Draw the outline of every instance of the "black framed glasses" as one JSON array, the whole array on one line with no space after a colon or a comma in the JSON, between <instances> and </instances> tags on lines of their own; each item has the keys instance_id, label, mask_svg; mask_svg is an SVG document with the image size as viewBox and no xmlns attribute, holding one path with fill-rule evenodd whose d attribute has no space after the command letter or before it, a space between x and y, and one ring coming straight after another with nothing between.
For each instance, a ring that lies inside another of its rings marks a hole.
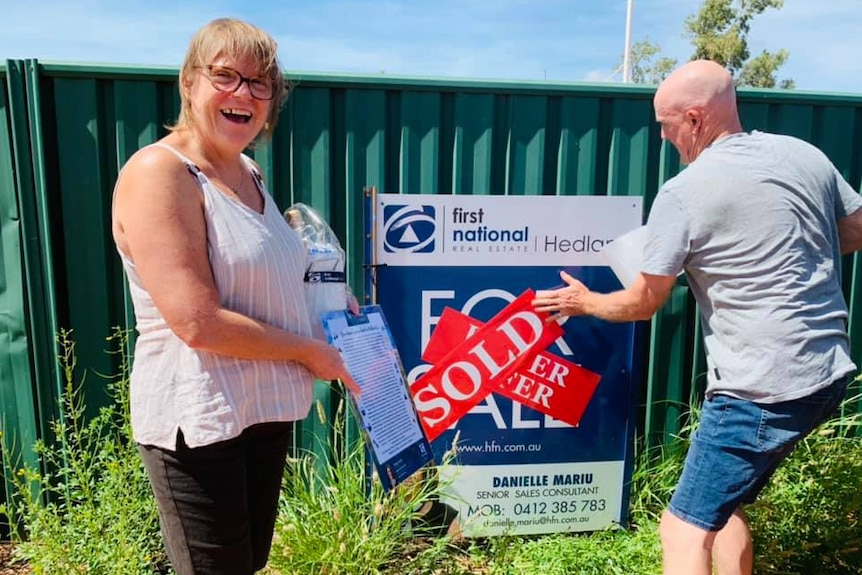
<instances>
[{"instance_id":1,"label":"black framed glasses","mask_svg":"<svg viewBox=\"0 0 862 575\"><path fill-rule=\"evenodd\" d=\"M214 65L202 66L206 71L206 75L215 89L219 91L232 93L238 90L243 83L247 83L250 92L253 98L260 100L272 100L274 96L274 88L271 80L263 77L258 77L248 78L231 68Z\"/></svg>"}]
</instances>

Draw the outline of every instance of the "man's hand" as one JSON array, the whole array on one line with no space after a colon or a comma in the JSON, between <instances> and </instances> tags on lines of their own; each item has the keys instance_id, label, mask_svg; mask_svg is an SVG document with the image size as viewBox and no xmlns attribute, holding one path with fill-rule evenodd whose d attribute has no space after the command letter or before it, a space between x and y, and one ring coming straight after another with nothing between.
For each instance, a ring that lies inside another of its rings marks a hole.
<instances>
[{"instance_id":1,"label":"man's hand","mask_svg":"<svg viewBox=\"0 0 862 575\"><path fill-rule=\"evenodd\" d=\"M591 291L582 283L565 272L561 272L560 276L567 285L559 289L538 291L532 305L537 311L554 313L547 321L555 321L562 317L588 315L607 321L623 322L649 319L667 299L676 281L676 276L665 276L640 273L629 288L609 293L602 293Z\"/></svg>"},{"instance_id":2,"label":"man's hand","mask_svg":"<svg viewBox=\"0 0 862 575\"><path fill-rule=\"evenodd\" d=\"M563 271L559 274L568 286L553 290L540 290L536 292L536 297L532 302L533 307L539 312L548 312L554 314L546 321L555 321L561 317L583 315L588 313L585 307L585 299L592 293L583 283Z\"/></svg>"}]
</instances>

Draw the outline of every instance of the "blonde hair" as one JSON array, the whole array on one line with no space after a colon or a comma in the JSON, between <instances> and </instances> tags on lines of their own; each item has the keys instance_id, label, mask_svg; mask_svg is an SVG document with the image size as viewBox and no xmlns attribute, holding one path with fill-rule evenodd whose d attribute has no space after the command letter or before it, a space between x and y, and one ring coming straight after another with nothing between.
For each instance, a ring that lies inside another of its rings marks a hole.
<instances>
[{"instance_id":1,"label":"blonde hair","mask_svg":"<svg viewBox=\"0 0 862 575\"><path fill-rule=\"evenodd\" d=\"M251 57L258 65L258 73L272 82L273 94L267 121L258 139L270 137L275 128L281 108L287 98L288 91L277 55L277 43L271 36L256 26L240 20L228 18L220 18L210 22L197 31L191 41L179 74L179 87L181 107L177 122L168 128L173 131L189 129L194 123L190 102L186 94L186 87L192 84L193 76L197 69L204 67L213 60L221 56L237 59Z\"/></svg>"}]
</instances>

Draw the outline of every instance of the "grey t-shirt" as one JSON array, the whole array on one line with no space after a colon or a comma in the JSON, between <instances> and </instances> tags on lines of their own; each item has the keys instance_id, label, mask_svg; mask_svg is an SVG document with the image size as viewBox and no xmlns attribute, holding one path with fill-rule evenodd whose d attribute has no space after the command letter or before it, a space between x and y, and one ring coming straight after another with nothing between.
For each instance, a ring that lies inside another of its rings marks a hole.
<instances>
[{"instance_id":1,"label":"grey t-shirt","mask_svg":"<svg viewBox=\"0 0 862 575\"><path fill-rule=\"evenodd\" d=\"M707 396L720 393L757 402L772 403L805 397L855 369L849 353L849 338L846 331L847 308L840 287L840 251L836 221L862 207L862 197L849 186L822 152L799 138L756 132L732 134L713 143L687 168L663 185L649 214L642 272L657 275L675 275L684 270L701 312L708 367Z\"/></svg>"}]
</instances>

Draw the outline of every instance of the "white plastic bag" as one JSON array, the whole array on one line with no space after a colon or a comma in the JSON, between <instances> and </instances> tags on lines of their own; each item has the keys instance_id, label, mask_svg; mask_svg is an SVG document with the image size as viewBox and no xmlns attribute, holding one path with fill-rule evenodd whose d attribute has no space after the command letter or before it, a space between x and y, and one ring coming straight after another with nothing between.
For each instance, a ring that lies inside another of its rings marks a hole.
<instances>
[{"instance_id":1,"label":"white plastic bag","mask_svg":"<svg viewBox=\"0 0 862 575\"><path fill-rule=\"evenodd\" d=\"M345 264L345 254L335 233L314 209L302 203L295 203L285 211L284 216L289 225L299 234L306 248L305 292L307 305L313 321L313 332L316 339L326 340L320 317L324 312L347 309L352 293L346 283Z\"/></svg>"}]
</instances>

